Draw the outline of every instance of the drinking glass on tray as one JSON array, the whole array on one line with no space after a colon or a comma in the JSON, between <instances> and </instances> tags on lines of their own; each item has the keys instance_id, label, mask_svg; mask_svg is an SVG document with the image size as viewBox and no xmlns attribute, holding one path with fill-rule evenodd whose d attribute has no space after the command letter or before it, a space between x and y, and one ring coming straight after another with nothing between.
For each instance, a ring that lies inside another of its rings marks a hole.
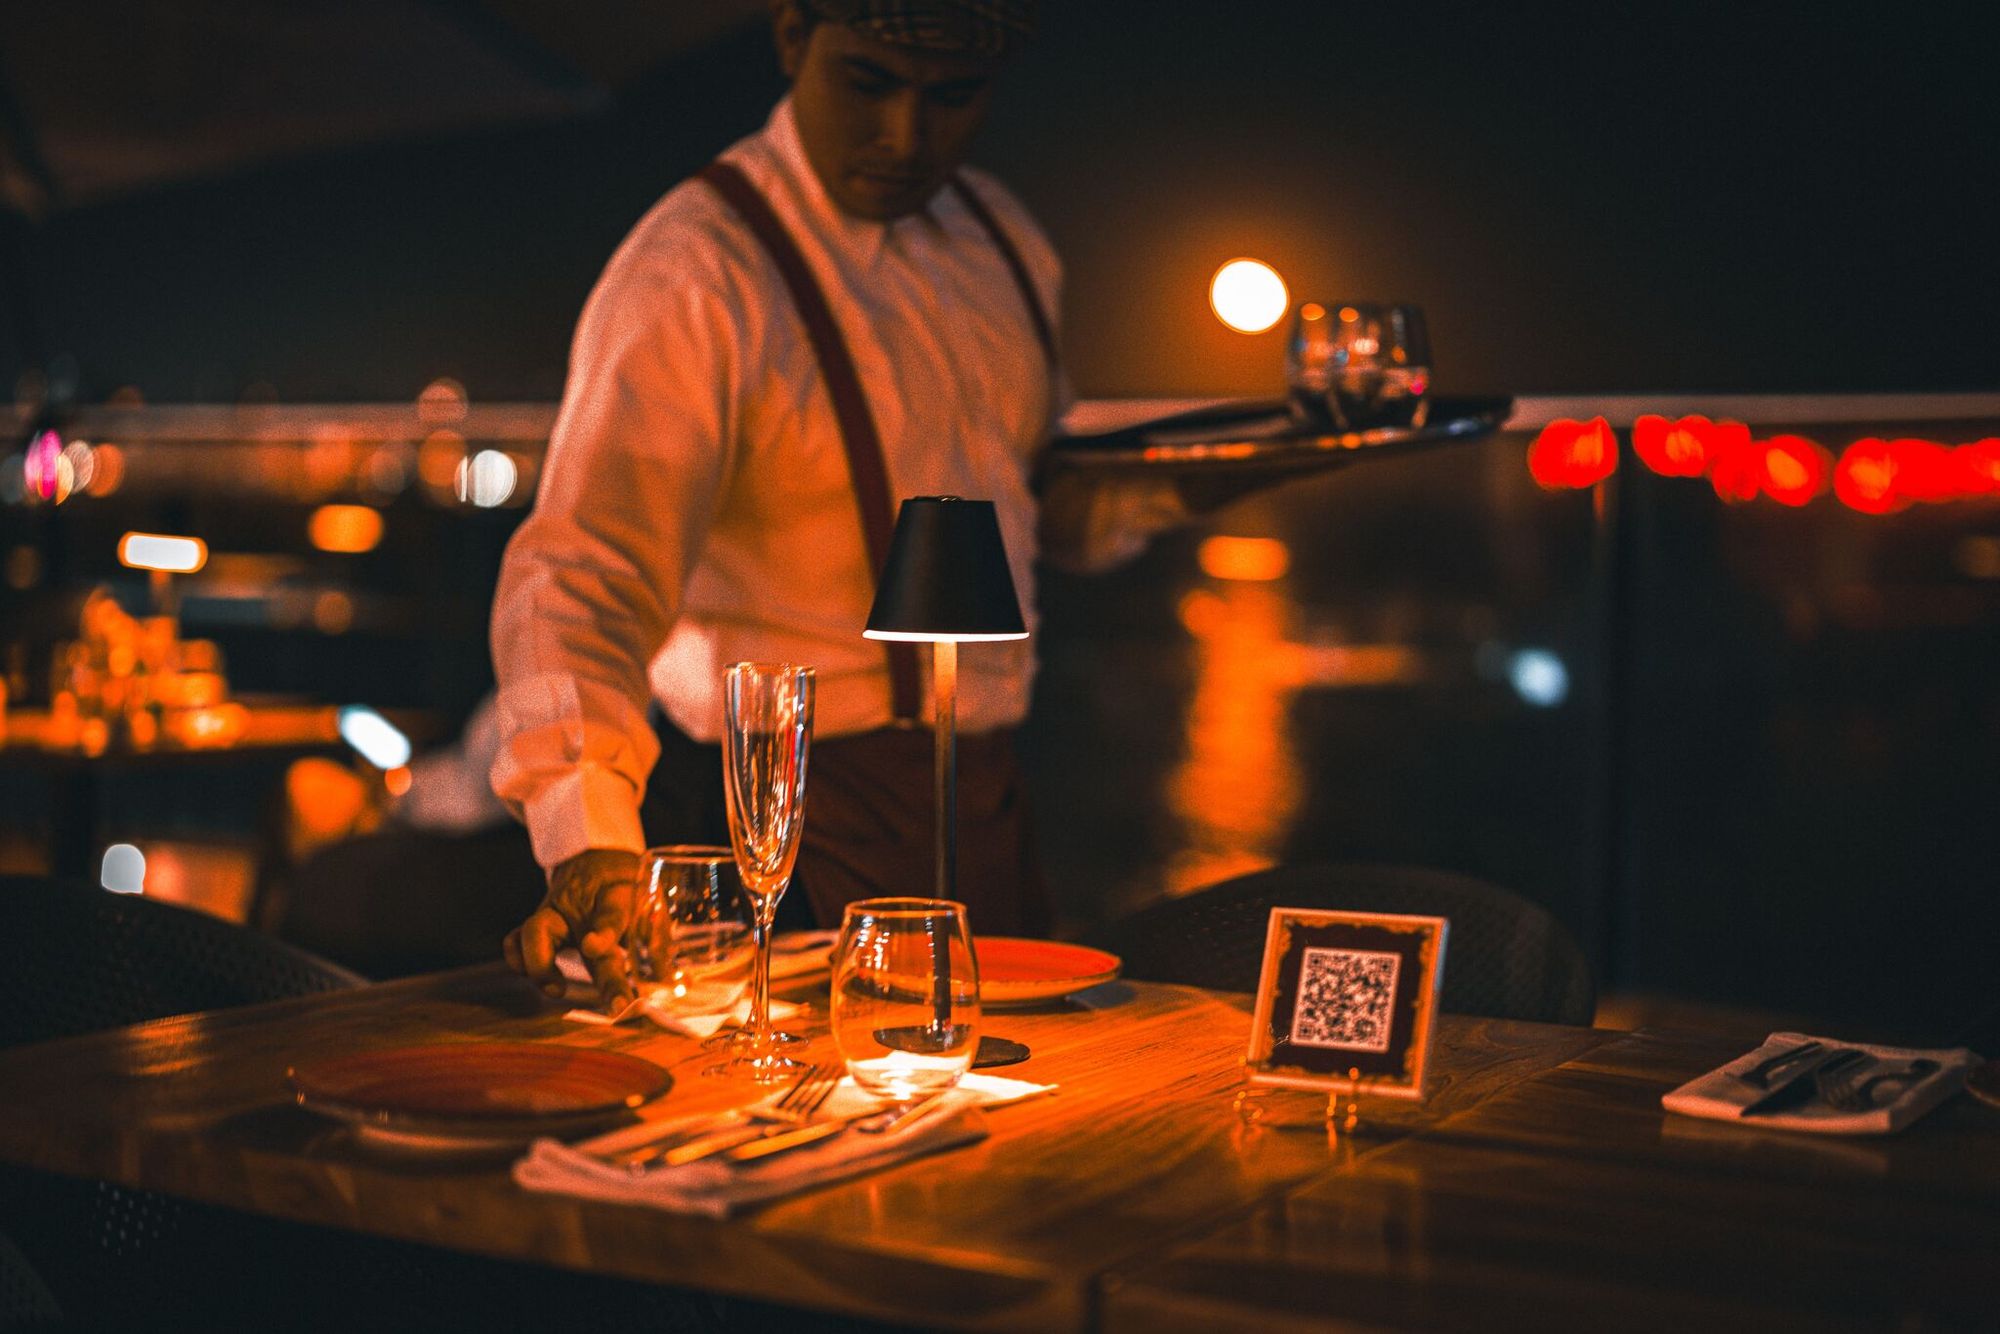
<instances>
[{"instance_id":1,"label":"drinking glass on tray","mask_svg":"<svg viewBox=\"0 0 2000 1334\"><path fill-rule=\"evenodd\" d=\"M1287 354L1287 376L1295 415L1307 426L1349 432L1378 428L1423 426L1426 418L1431 377L1431 356L1423 313L1414 305L1306 302L1295 313Z\"/></svg>"}]
</instances>

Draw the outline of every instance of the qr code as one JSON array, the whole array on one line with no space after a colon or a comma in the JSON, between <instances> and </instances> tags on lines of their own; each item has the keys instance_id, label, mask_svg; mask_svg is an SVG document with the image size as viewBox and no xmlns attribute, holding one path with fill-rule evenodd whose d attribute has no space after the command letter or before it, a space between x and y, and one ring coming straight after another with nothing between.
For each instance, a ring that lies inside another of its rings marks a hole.
<instances>
[{"instance_id":1,"label":"qr code","mask_svg":"<svg viewBox=\"0 0 2000 1334\"><path fill-rule=\"evenodd\" d=\"M1329 948L1309 948L1304 951L1298 997L1289 1039L1292 1044L1379 1052L1388 1050L1395 992L1402 957L1397 953Z\"/></svg>"}]
</instances>

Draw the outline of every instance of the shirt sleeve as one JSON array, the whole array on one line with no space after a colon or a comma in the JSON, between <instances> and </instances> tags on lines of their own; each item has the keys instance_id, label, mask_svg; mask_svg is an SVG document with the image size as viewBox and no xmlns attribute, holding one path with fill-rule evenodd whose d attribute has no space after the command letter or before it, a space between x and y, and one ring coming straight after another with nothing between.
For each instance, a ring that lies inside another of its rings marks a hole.
<instances>
[{"instance_id":1,"label":"shirt sleeve","mask_svg":"<svg viewBox=\"0 0 2000 1334\"><path fill-rule=\"evenodd\" d=\"M564 398L551 436L534 510L511 540L500 570L492 623L492 649L498 685L498 745L491 773L494 793L527 825L537 862L547 868L588 849L644 850L638 805L659 748L647 717L647 664L665 640L720 499L736 436L742 301L712 247L645 241L642 228L611 262L579 321Z\"/></svg>"}]
</instances>

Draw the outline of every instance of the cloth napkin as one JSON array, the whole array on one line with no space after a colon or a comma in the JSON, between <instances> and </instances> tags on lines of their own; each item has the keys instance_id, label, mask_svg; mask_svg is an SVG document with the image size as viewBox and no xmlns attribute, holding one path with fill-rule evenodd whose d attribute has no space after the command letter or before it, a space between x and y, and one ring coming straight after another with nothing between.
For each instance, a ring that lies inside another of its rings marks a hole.
<instances>
[{"instance_id":1,"label":"cloth napkin","mask_svg":"<svg viewBox=\"0 0 2000 1334\"><path fill-rule=\"evenodd\" d=\"M1967 1049L1918 1049L1848 1043L1794 1032L1775 1032L1761 1046L1663 1095L1662 1104L1667 1111L1696 1117L1739 1121L1748 1125L1827 1134L1889 1134L1904 1128L1956 1091L1980 1058ZM1788 1110L1745 1117L1742 1109L1767 1093L1738 1077L1781 1051L1816 1039L1828 1049L1851 1046L1874 1057L1884 1071L1904 1068L1912 1060L1925 1058L1938 1062L1939 1070L1920 1079L1888 1086L1896 1094L1892 1099L1868 1110L1853 1113L1838 1111L1815 1098Z\"/></svg>"},{"instance_id":2,"label":"cloth napkin","mask_svg":"<svg viewBox=\"0 0 2000 1334\"><path fill-rule=\"evenodd\" d=\"M632 1141L634 1126L571 1147L550 1139L537 1140L513 1169L514 1180L525 1189L650 1207L669 1212L724 1218L765 1202L915 1158L984 1139L988 1134L984 1110L1051 1092L1055 1086L969 1073L938 1106L890 1132L874 1135L850 1129L820 1142L747 1163L732 1162L724 1154L676 1167L655 1166L638 1173L597 1159L584 1148L613 1149ZM818 1115L827 1119L862 1115L885 1104L843 1079Z\"/></svg>"}]
</instances>

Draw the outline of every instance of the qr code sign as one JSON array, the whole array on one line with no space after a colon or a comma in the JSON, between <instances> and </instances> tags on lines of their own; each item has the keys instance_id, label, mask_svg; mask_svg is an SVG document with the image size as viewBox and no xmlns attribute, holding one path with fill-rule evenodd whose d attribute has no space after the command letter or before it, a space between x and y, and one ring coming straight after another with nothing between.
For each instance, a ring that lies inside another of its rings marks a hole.
<instances>
[{"instance_id":1,"label":"qr code sign","mask_svg":"<svg viewBox=\"0 0 2000 1334\"><path fill-rule=\"evenodd\" d=\"M1388 1050L1394 998L1402 958L1398 953L1329 948L1306 948L1303 957L1298 998L1289 1039L1292 1044L1379 1052Z\"/></svg>"}]
</instances>

